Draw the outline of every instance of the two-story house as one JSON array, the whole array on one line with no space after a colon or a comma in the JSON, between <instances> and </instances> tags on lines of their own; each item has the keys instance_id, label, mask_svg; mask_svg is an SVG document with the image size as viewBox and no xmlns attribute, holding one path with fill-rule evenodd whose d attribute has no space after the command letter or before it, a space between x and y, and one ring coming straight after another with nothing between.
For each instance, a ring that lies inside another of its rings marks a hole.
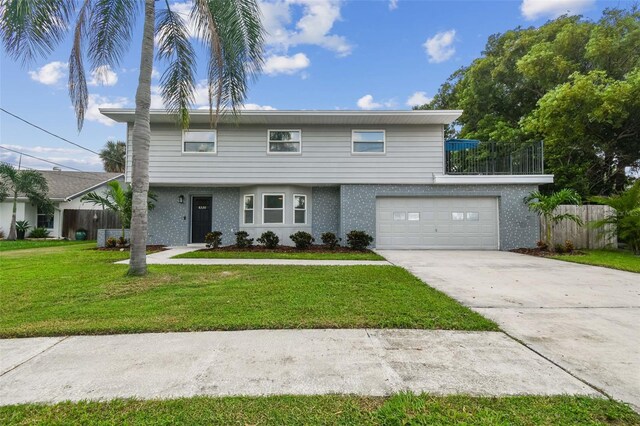
<instances>
[{"instance_id":1,"label":"two-story house","mask_svg":"<svg viewBox=\"0 0 640 426\"><path fill-rule=\"evenodd\" d=\"M205 233L214 230L223 232L223 242L231 245L235 240L234 233L243 229L255 238L268 229L276 232L284 244L290 243L289 235L299 230L310 232L318 241L323 232L332 231L343 239L350 230L364 230L375 238L374 246L383 249L507 249L534 245L539 236L538 218L528 210L522 199L541 184L552 182L553 176L543 174L542 145L513 147L508 144L487 144L472 142L445 142L443 127L458 118L462 111L243 111L239 117L223 116L215 129L209 128L209 111L192 111L190 129L182 130L176 126L174 117L161 110L151 110L150 189L158 195L157 207L149 213L149 244L183 245L203 242ZM102 114L128 126L126 180L130 180L132 134L134 111L129 109L101 109Z\"/></svg>"}]
</instances>

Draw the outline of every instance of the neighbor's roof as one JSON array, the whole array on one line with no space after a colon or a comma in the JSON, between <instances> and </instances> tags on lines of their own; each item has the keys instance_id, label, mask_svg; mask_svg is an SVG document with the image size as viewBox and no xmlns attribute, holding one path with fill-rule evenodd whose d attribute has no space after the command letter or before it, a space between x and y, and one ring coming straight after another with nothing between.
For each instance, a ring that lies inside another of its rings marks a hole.
<instances>
[{"instance_id":1,"label":"neighbor's roof","mask_svg":"<svg viewBox=\"0 0 640 426\"><path fill-rule=\"evenodd\" d=\"M449 124L455 120L462 114L462 110L419 110L375 111L317 110L273 110L267 111L243 110L237 118L237 122L241 124L288 125L305 124L364 125L383 125L404 124L409 125L432 124ZM123 109L101 108L100 113L118 122L134 122L135 109ZM162 109L152 109L150 113L151 123L172 123L176 121L175 116ZM191 123L209 124L209 110L190 110L190 117ZM221 114L219 123L234 123L236 119L230 114Z\"/></svg>"},{"instance_id":2,"label":"neighbor's roof","mask_svg":"<svg viewBox=\"0 0 640 426\"><path fill-rule=\"evenodd\" d=\"M49 188L48 197L53 200L70 200L93 190L109 181L122 177L123 173L91 172L61 171L48 170L38 170L46 178Z\"/></svg>"}]
</instances>

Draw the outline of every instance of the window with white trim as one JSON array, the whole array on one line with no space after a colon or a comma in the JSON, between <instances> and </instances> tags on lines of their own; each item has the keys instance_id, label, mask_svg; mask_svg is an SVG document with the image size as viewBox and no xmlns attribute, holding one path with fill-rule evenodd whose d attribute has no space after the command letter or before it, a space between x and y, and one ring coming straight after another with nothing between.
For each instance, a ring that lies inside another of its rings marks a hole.
<instances>
[{"instance_id":1,"label":"window with white trim","mask_svg":"<svg viewBox=\"0 0 640 426\"><path fill-rule=\"evenodd\" d=\"M268 153L277 153L292 154L301 153L301 130L269 130L268 133L268 148L267 146Z\"/></svg>"},{"instance_id":2,"label":"window with white trim","mask_svg":"<svg viewBox=\"0 0 640 426\"><path fill-rule=\"evenodd\" d=\"M254 224L254 197L253 193L248 195L244 195L243 212L243 224Z\"/></svg>"},{"instance_id":3,"label":"window with white trim","mask_svg":"<svg viewBox=\"0 0 640 426\"><path fill-rule=\"evenodd\" d=\"M37 220L36 224L37 228L42 228L53 229L54 227L54 215L53 213L49 213L43 212L38 207L37 214Z\"/></svg>"},{"instance_id":4,"label":"window with white trim","mask_svg":"<svg viewBox=\"0 0 640 426\"><path fill-rule=\"evenodd\" d=\"M384 154L386 150L385 145L386 136L384 130L352 130L352 153L358 153L365 154L369 153L380 154Z\"/></svg>"},{"instance_id":5,"label":"window with white trim","mask_svg":"<svg viewBox=\"0 0 640 426\"><path fill-rule=\"evenodd\" d=\"M284 206L285 194L263 194L263 201L262 205L263 215L263 224L284 224Z\"/></svg>"},{"instance_id":6,"label":"window with white trim","mask_svg":"<svg viewBox=\"0 0 640 426\"><path fill-rule=\"evenodd\" d=\"M294 209L294 224L306 224L307 220L307 195L297 195L297 194L293 196L294 201L293 205Z\"/></svg>"},{"instance_id":7,"label":"window with white trim","mask_svg":"<svg viewBox=\"0 0 640 426\"><path fill-rule=\"evenodd\" d=\"M215 130L184 130L182 134L183 138L183 145L182 147L183 153L202 153L215 154L217 150L217 134Z\"/></svg>"}]
</instances>

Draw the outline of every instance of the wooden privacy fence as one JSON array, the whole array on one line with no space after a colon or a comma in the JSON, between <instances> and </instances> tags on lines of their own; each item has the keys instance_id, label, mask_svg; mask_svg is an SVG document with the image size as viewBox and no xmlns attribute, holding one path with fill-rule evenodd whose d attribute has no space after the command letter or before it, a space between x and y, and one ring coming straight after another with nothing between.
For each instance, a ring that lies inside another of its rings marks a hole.
<instances>
[{"instance_id":1,"label":"wooden privacy fence","mask_svg":"<svg viewBox=\"0 0 640 426\"><path fill-rule=\"evenodd\" d=\"M111 229L114 228L121 228L121 223L118 216L115 212L108 210L89 210L67 209L63 211L62 234L64 238L75 239L75 232L79 229L84 228L87 232L87 239L92 240L97 240L97 230L101 228Z\"/></svg>"},{"instance_id":2,"label":"wooden privacy fence","mask_svg":"<svg viewBox=\"0 0 640 426\"><path fill-rule=\"evenodd\" d=\"M594 249L611 247L613 248L617 247L617 236L610 233L611 225L607 225L603 228L595 229L589 226L589 223L595 221L603 219L613 214L615 210L609 206L599 205L561 205L555 210L555 214L561 214L568 213L573 214L581 218L585 225L581 226L570 220L565 220L553 225L553 244L563 244L568 240L574 244L575 248L582 249ZM541 240L545 240L546 230L546 226L543 219L541 218L540 234Z\"/></svg>"}]
</instances>

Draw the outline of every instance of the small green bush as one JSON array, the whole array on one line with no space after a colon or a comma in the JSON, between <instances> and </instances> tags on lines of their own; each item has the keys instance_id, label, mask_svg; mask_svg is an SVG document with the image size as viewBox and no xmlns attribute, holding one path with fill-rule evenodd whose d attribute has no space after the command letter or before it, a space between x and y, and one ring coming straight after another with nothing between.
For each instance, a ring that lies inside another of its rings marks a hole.
<instances>
[{"instance_id":1,"label":"small green bush","mask_svg":"<svg viewBox=\"0 0 640 426\"><path fill-rule=\"evenodd\" d=\"M554 245L554 252L561 254L565 253L565 246L562 244L558 243Z\"/></svg>"},{"instance_id":2,"label":"small green bush","mask_svg":"<svg viewBox=\"0 0 640 426\"><path fill-rule=\"evenodd\" d=\"M265 231L257 240L257 242L265 246L265 248L270 249L276 249L279 243L279 237L272 231Z\"/></svg>"},{"instance_id":3,"label":"small green bush","mask_svg":"<svg viewBox=\"0 0 640 426\"><path fill-rule=\"evenodd\" d=\"M303 231L299 231L289 236L294 243L297 249L308 249L312 244L315 240L310 233Z\"/></svg>"},{"instance_id":4,"label":"small green bush","mask_svg":"<svg viewBox=\"0 0 640 426\"><path fill-rule=\"evenodd\" d=\"M222 238L222 232L218 231L212 231L214 232L210 232L205 235L205 243L207 248L212 248L216 249L220 246L222 241L221 236Z\"/></svg>"},{"instance_id":5,"label":"small green bush","mask_svg":"<svg viewBox=\"0 0 640 426\"><path fill-rule=\"evenodd\" d=\"M119 237L117 240L117 244L121 247L125 247L128 243L128 241L127 239L123 237Z\"/></svg>"},{"instance_id":6,"label":"small green bush","mask_svg":"<svg viewBox=\"0 0 640 426\"><path fill-rule=\"evenodd\" d=\"M108 248L115 248L117 245L117 239L114 237L110 237L106 239L105 243L105 247Z\"/></svg>"},{"instance_id":7,"label":"small green bush","mask_svg":"<svg viewBox=\"0 0 640 426\"><path fill-rule=\"evenodd\" d=\"M347 244L351 249L356 250L362 251L366 249L373 241L373 237L366 233L367 232L354 230L347 233Z\"/></svg>"},{"instance_id":8,"label":"small green bush","mask_svg":"<svg viewBox=\"0 0 640 426\"><path fill-rule=\"evenodd\" d=\"M249 234L245 231L239 231L235 233L236 239L236 246L239 248L250 248L253 244L254 239L252 238L248 238Z\"/></svg>"},{"instance_id":9,"label":"small green bush","mask_svg":"<svg viewBox=\"0 0 640 426\"><path fill-rule=\"evenodd\" d=\"M337 246L339 242L341 239L336 236L335 233L331 232L326 232L321 235L321 239L324 245L326 245L329 249L334 250Z\"/></svg>"},{"instance_id":10,"label":"small green bush","mask_svg":"<svg viewBox=\"0 0 640 426\"><path fill-rule=\"evenodd\" d=\"M31 232L30 231L29 238L45 238L49 237L50 233L46 228L34 228Z\"/></svg>"}]
</instances>

